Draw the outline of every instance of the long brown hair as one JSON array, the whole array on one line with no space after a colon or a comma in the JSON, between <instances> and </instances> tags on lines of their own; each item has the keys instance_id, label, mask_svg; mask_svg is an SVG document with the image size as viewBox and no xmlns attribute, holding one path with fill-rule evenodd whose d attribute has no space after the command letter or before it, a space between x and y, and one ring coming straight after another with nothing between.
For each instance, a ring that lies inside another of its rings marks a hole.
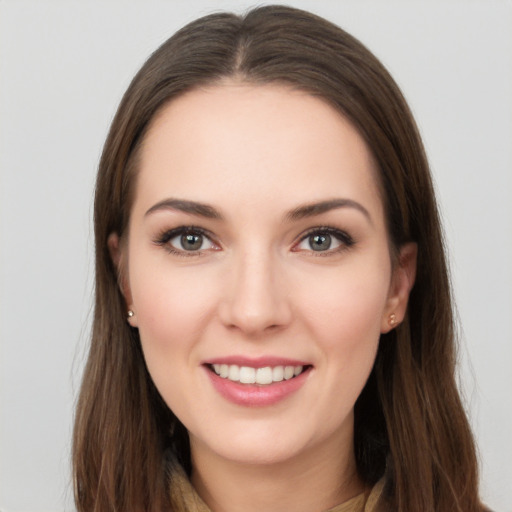
<instances>
[{"instance_id":1,"label":"long brown hair","mask_svg":"<svg viewBox=\"0 0 512 512\"><path fill-rule=\"evenodd\" d=\"M478 496L477 463L473 441L454 377L456 357L451 294L438 212L426 157L418 131L404 98L385 68L360 42L330 22L306 12L283 6L268 6L252 10L244 16L225 13L209 15L185 26L150 56L125 93L111 127L99 165L95 201L96 276L95 307L91 346L77 407L73 451L75 495L78 511L136 510L155 511L167 507L176 510L167 492L172 473L167 459L170 455L190 471L188 433L161 399L145 367L137 330L126 324L126 305L118 285L118 275L107 248L108 235L115 232L122 238L126 230L136 178L138 149L152 119L162 106L187 90L232 77L254 84L285 83L323 99L353 122L370 147L378 166L391 246L396 250L410 240L418 244L418 271L404 323L381 338L373 371L355 407L355 453L360 477L370 485L385 476L384 507L394 511L482 511Z\"/></svg>"}]
</instances>

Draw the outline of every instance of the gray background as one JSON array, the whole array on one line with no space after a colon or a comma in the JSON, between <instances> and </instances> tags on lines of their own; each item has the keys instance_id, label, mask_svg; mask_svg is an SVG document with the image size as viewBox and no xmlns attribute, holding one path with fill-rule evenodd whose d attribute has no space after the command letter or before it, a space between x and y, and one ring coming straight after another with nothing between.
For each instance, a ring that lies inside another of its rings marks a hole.
<instances>
[{"instance_id":1,"label":"gray background","mask_svg":"<svg viewBox=\"0 0 512 512\"><path fill-rule=\"evenodd\" d=\"M87 343L93 278L91 217L93 182L101 148L110 120L129 81L148 54L184 23L217 9L244 10L251 2L219 1L47 1L0 0L0 479L0 509L10 512L72 510L69 464L72 412ZM483 496L497 511L512 511L512 370L512 38L512 2L491 0L397 1L296 1L291 3L327 17L360 38L384 62L405 92L420 125L437 183L450 253L454 288L462 327L461 380L480 452Z\"/></svg>"}]
</instances>

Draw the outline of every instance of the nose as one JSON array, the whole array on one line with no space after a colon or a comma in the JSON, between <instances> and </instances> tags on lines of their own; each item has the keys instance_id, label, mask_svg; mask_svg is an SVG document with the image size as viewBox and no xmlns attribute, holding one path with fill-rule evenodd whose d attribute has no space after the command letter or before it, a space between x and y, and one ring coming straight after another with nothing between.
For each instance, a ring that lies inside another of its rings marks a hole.
<instances>
[{"instance_id":1,"label":"nose","mask_svg":"<svg viewBox=\"0 0 512 512\"><path fill-rule=\"evenodd\" d=\"M278 257L259 251L255 250L246 252L239 257L235 257L230 267L224 289L222 293L223 297L219 306L219 315L221 320L226 327L239 330L248 336L256 337L265 333L282 329L289 324L292 315L287 292L285 278L279 267Z\"/></svg>"}]
</instances>

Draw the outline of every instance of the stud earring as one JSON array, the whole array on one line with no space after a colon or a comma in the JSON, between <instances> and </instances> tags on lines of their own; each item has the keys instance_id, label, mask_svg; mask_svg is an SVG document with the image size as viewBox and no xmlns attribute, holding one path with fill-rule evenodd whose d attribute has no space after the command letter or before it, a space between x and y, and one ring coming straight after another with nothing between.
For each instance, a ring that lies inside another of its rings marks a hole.
<instances>
[{"instance_id":1,"label":"stud earring","mask_svg":"<svg viewBox=\"0 0 512 512\"><path fill-rule=\"evenodd\" d=\"M389 316L389 325L393 327L397 323L396 316L394 313Z\"/></svg>"},{"instance_id":2,"label":"stud earring","mask_svg":"<svg viewBox=\"0 0 512 512\"><path fill-rule=\"evenodd\" d=\"M132 310L128 310L127 315L127 320L130 321L128 320L134 316L134 312Z\"/></svg>"}]
</instances>

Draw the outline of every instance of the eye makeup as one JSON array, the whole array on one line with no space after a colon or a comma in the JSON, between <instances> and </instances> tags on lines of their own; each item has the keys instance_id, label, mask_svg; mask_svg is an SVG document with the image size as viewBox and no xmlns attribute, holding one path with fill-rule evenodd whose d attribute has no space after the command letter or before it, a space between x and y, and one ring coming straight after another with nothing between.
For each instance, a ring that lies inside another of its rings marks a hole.
<instances>
[{"instance_id":1,"label":"eye makeup","mask_svg":"<svg viewBox=\"0 0 512 512\"><path fill-rule=\"evenodd\" d=\"M220 247L214 242L211 234L202 228L195 226L178 226L180 227L162 231L153 241L154 244L164 247L170 254L185 257L197 257L203 255L205 251L212 250L220 250Z\"/></svg>"},{"instance_id":2,"label":"eye makeup","mask_svg":"<svg viewBox=\"0 0 512 512\"><path fill-rule=\"evenodd\" d=\"M299 242L292 247L292 251L297 252L304 251L311 252L312 255L325 257L342 252L354 246L356 242L350 234L343 230L330 226L321 226L308 229L306 233L301 235Z\"/></svg>"},{"instance_id":3,"label":"eye makeup","mask_svg":"<svg viewBox=\"0 0 512 512\"><path fill-rule=\"evenodd\" d=\"M209 231L197 226L188 226L184 225L172 229L162 230L153 241L154 244L163 247L171 254L184 257L198 257L209 251L221 251L220 245L215 241L215 237ZM356 242L352 236L346 231L332 226L315 226L300 235L297 242L292 245L291 251L309 253L313 256L327 257L347 250L354 246Z\"/></svg>"}]
</instances>

